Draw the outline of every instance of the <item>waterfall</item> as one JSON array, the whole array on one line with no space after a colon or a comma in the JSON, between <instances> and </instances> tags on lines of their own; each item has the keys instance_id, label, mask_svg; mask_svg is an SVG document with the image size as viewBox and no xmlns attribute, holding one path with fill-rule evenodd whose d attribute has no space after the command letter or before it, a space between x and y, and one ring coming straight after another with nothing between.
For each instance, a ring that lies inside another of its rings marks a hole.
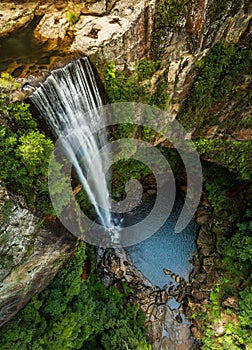
<instances>
[{"instance_id":1,"label":"waterfall","mask_svg":"<svg viewBox=\"0 0 252 350\"><path fill-rule=\"evenodd\" d=\"M56 137L66 135L64 148L75 169L79 179L97 213L100 223L107 228L111 228L112 224L111 215L111 208L107 183L104 171L103 171L106 159L99 154L99 149L105 144L106 138L105 132L94 135L92 133L94 126L99 124L103 116L99 113L92 112L98 107L102 107L102 102L91 66L87 58L74 61L61 68L52 71L50 75L36 91L30 97L40 113L47 122ZM92 185L87 180L86 175L88 172ZM76 148L79 152L75 152Z\"/></svg>"}]
</instances>

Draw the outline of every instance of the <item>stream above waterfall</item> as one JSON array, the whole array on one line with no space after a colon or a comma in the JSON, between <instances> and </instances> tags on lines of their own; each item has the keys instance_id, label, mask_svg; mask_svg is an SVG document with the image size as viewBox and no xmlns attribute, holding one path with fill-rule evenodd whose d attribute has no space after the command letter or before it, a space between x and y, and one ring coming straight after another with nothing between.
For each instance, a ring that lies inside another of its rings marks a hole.
<instances>
[{"instance_id":1,"label":"stream above waterfall","mask_svg":"<svg viewBox=\"0 0 252 350\"><path fill-rule=\"evenodd\" d=\"M47 70L56 60L65 56L65 52L63 52L62 47L58 48L50 47L49 42L42 42L36 39L34 35L34 31L41 17L36 16L31 23L17 30L0 40L0 71L6 71L15 78L27 76L32 74L39 75L42 70Z\"/></svg>"}]
</instances>

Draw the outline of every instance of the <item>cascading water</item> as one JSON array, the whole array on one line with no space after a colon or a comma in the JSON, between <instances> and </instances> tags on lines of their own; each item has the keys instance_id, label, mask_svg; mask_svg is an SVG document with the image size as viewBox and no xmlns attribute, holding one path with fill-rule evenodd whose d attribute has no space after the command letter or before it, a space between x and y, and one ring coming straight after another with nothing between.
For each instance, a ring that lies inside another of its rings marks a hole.
<instances>
[{"instance_id":1,"label":"cascading water","mask_svg":"<svg viewBox=\"0 0 252 350\"><path fill-rule=\"evenodd\" d=\"M111 242L115 245L121 242L121 233L125 227L133 225L144 217L149 209L152 210L153 198L149 198L144 204L132 214L131 212L124 214L124 220L122 224L117 226L111 210L111 203L105 173L106 166L109 162L105 154L99 151L106 143L106 132L93 133L97 125L103 125L104 109L97 111L97 107L102 107L102 102L91 66L87 58L68 63L64 68L54 70L39 88L32 94L31 99L51 128L57 138L64 136L64 150L73 165L88 196L95 209L100 222L110 234ZM197 229L193 221L178 235L175 231L175 223L178 219L178 213L182 204L177 200L177 204L170 218L163 223L156 232L151 228L156 226L155 220L159 219L158 215L152 218L144 230L150 229L153 235L147 239L139 230L132 230L133 234L144 238L139 243L128 248L128 252L134 264L153 284L162 288L167 282L171 285L177 287L170 278L164 274L163 268L168 267L186 280L191 269L189 261L195 249L195 236ZM189 323L178 324L170 308L175 306L167 304L167 314L172 320L165 324L163 330L163 336L171 338L169 342L171 349L181 349L181 340L187 334L185 342L188 350L192 345L194 340L190 336ZM165 212L167 211L166 200L166 191L162 197ZM159 207L158 214L164 215L163 207ZM163 194L164 188L158 190ZM125 243L131 242L129 238ZM87 173L91 181L87 179ZM128 111L127 106L123 107ZM150 205L151 209L146 208Z\"/></svg>"},{"instance_id":2,"label":"cascading water","mask_svg":"<svg viewBox=\"0 0 252 350\"><path fill-rule=\"evenodd\" d=\"M62 68L54 70L39 88L32 94L31 99L45 120L46 120L56 137L65 135L65 151L74 166L78 176L91 202L95 209L101 224L109 229L113 227L111 216L111 208L107 183L104 171L103 171L106 158L99 153L99 149L105 144L106 138L105 133L93 134L92 131L95 125L99 124L102 115L93 111L98 107L102 106L102 102L91 66L87 58L84 58L70 63ZM92 185L87 180L85 175L88 172ZM94 153L98 156L93 158Z\"/></svg>"}]
</instances>

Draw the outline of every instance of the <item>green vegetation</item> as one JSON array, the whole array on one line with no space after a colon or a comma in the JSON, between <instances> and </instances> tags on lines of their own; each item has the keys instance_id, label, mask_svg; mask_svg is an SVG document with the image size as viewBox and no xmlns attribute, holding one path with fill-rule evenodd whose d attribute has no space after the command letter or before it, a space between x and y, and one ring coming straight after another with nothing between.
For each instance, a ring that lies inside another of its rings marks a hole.
<instances>
[{"instance_id":1,"label":"green vegetation","mask_svg":"<svg viewBox=\"0 0 252 350\"><path fill-rule=\"evenodd\" d=\"M221 250L221 257L218 263L218 269L224 277L220 279L220 283L214 287L210 295L211 304L207 305L207 312L196 315L203 321L201 344L203 350L234 349L245 349L250 350L252 347L252 293L251 281L252 275L252 219L251 212L247 212L242 223L238 224L235 232L230 239L226 238ZM215 327L221 322L224 326L223 334L219 336L215 336ZM229 306L224 303L227 298L231 298L234 302Z\"/></svg>"},{"instance_id":2,"label":"green vegetation","mask_svg":"<svg viewBox=\"0 0 252 350\"><path fill-rule=\"evenodd\" d=\"M195 139L194 143L199 153L205 158L213 159L217 162L219 162L228 169L235 172L239 174L241 179L247 180L252 179L252 158L251 154L252 148L252 141L246 142L241 142L229 140L217 139Z\"/></svg>"},{"instance_id":3,"label":"green vegetation","mask_svg":"<svg viewBox=\"0 0 252 350\"><path fill-rule=\"evenodd\" d=\"M228 14L232 14L234 10L235 12L233 13L236 13L237 8L241 7L238 5L241 5L234 0L225 0L221 1L215 0L210 3L209 5L208 13L211 22L218 20L224 21L224 18L222 18Z\"/></svg>"},{"instance_id":4,"label":"green vegetation","mask_svg":"<svg viewBox=\"0 0 252 350\"><path fill-rule=\"evenodd\" d=\"M213 48L205 58L197 62L199 73L193 86L190 94L177 118L187 130L194 130L193 135L197 149L204 159L213 160L228 169L238 174L241 179L247 180L251 179L252 170L251 165L251 155L252 145L251 141L243 141L235 138L236 135L243 134L245 130L249 130L252 126L252 119L245 112L242 116L241 110L245 111L249 109L252 99L249 76L252 63L252 52L250 44L242 46L241 44L231 45L224 43L219 43ZM212 126L214 131L208 132ZM210 138L205 138L208 133Z\"/></svg>"},{"instance_id":5,"label":"green vegetation","mask_svg":"<svg viewBox=\"0 0 252 350\"><path fill-rule=\"evenodd\" d=\"M186 129L195 129L194 136L200 136L205 135L207 131L211 126L218 125L218 130L214 131L218 135L224 128L227 133L232 132L233 129L238 130L244 127L248 128L252 126L252 119L247 117L243 120L238 111L242 108L244 109L251 104L252 97L252 93L249 87L248 75L251 73L252 59L252 54L251 45L243 46L238 44L234 45L228 45L225 43L216 44L206 57L197 63L199 74L194 84L190 94L179 115L179 120ZM232 113L227 114L228 117L220 119L220 110L223 110L232 102Z\"/></svg>"},{"instance_id":6,"label":"green vegetation","mask_svg":"<svg viewBox=\"0 0 252 350\"><path fill-rule=\"evenodd\" d=\"M213 209L214 219L214 224L213 229L216 234L215 266L220 277L219 282L214 286L210 296L210 302L206 307L206 311L193 315L202 321L202 336L200 340L204 350L233 349L245 349L250 350L252 347L252 339L251 335L252 323L251 283L252 277L252 208L251 204L252 192L252 188L249 181L237 180L236 175L228 172L224 168L208 164L204 169L205 187L208 199ZM221 335L216 336L215 331L222 323L224 328ZM224 302L229 299L234 301L228 304Z\"/></svg>"},{"instance_id":7,"label":"green vegetation","mask_svg":"<svg viewBox=\"0 0 252 350\"><path fill-rule=\"evenodd\" d=\"M150 82L151 76L159 67L159 62L144 60L139 61L136 65L136 70L135 74L130 74L126 72L118 72L115 70L115 66L113 62L109 63L106 69L105 76L107 94L111 103L122 102L139 102L155 106L164 110L169 102L169 96L167 93L167 84L161 77L156 84L156 91L152 91L152 87Z\"/></svg>"},{"instance_id":8,"label":"green vegetation","mask_svg":"<svg viewBox=\"0 0 252 350\"><path fill-rule=\"evenodd\" d=\"M14 78L12 76L5 72L2 72L0 78L0 89L5 89L12 90L18 88L20 85L14 81Z\"/></svg>"},{"instance_id":9,"label":"green vegetation","mask_svg":"<svg viewBox=\"0 0 252 350\"><path fill-rule=\"evenodd\" d=\"M202 350L216 350L223 349L227 350L231 349L234 350L245 349L250 350L252 342L251 332L250 332L252 325L251 311L252 307L251 296L251 289L247 289L239 293L239 305L238 310L235 311L228 308L224 310L220 305L221 295L221 291L220 287L215 287L211 294L211 300L213 304L212 308L206 319L204 326L204 336L202 340ZM216 338L214 329L220 319L224 322L225 334L221 336L217 337ZM201 315L203 318L207 315Z\"/></svg>"},{"instance_id":10,"label":"green vegetation","mask_svg":"<svg viewBox=\"0 0 252 350\"><path fill-rule=\"evenodd\" d=\"M92 275L87 279L81 279L83 266L87 257L85 244L81 244L74 256L65 267L61 270L48 288L38 295L34 296L32 300L7 324L0 331L0 349L5 350L10 349L14 350L39 349L43 350L72 349L122 350L126 349L151 350L150 345L146 342L143 328L144 316L137 306L128 301L133 292L125 285L120 286L125 290L122 294L115 286L107 288Z\"/></svg>"},{"instance_id":11,"label":"green vegetation","mask_svg":"<svg viewBox=\"0 0 252 350\"><path fill-rule=\"evenodd\" d=\"M168 35L169 32L175 30L177 26L182 19L186 17L187 13L189 12L189 8L192 3L190 0L158 0L156 3L155 21L154 24L153 38L152 49L154 58L158 56L160 57L164 50Z\"/></svg>"},{"instance_id":12,"label":"green vegetation","mask_svg":"<svg viewBox=\"0 0 252 350\"><path fill-rule=\"evenodd\" d=\"M1 87L0 96L0 117L1 121L0 130L0 166L1 168L0 177L11 189L24 196L28 204L33 207L36 204L43 203L44 209L51 211L48 197L47 182L48 163L53 149L53 142L37 129L37 125L32 116L29 110L29 105L23 102L11 102L8 96L9 92L15 88L15 84L10 76L9 79L9 86L5 85ZM5 80L8 80L6 75Z\"/></svg>"},{"instance_id":13,"label":"green vegetation","mask_svg":"<svg viewBox=\"0 0 252 350\"><path fill-rule=\"evenodd\" d=\"M152 75L157 71L160 65L161 61L153 61L145 59L142 59L136 63L136 71L137 79L138 81L142 81L147 79L149 80Z\"/></svg>"},{"instance_id":14,"label":"green vegetation","mask_svg":"<svg viewBox=\"0 0 252 350\"><path fill-rule=\"evenodd\" d=\"M67 19L70 24L76 24L78 22L80 15L81 14L78 14L72 11L68 11L70 12L67 12Z\"/></svg>"}]
</instances>

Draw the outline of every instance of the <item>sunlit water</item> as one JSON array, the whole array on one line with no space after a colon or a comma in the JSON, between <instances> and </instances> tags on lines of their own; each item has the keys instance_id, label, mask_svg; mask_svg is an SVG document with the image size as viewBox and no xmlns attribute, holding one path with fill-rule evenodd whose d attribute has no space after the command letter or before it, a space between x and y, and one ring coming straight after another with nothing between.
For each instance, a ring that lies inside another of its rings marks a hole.
<instances>
[{"instance_id":1,"label":"sunlit water","mask_svg":"<svg viewBox=\"0 0 252 350\"><path fill-rule=\"evenodd\" d=\"M41 70L46 69L58 58L66 55L66 53L59 49L50 50L49 43L47 42L41 42L34 37L34 30L39 21L39 17L36 17L30 24L11 33L5 37L1 38L0 43L0 71L6 71L15 77L26 76L32 74L41 74Z\"/></svg>"}]
</instances>

